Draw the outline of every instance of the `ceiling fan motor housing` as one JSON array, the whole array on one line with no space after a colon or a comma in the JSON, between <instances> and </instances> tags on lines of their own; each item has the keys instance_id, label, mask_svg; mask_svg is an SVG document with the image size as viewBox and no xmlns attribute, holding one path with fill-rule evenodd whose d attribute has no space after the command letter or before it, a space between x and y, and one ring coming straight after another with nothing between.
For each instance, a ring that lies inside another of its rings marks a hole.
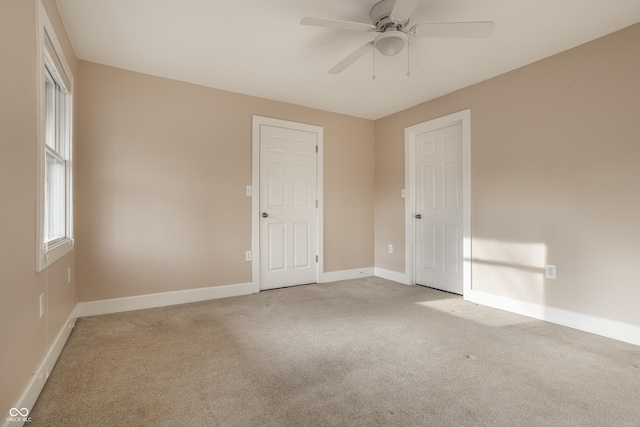
<instances>
[{"instance_id":1,"label":"ceiling fan motor housing","mask_svg":"<svg viewBox=\"0 0 640 427\"><path fill-rule=\"evenodd\" d=\"M401 30L408 24L409 20L402 22L397 22L392 19L391 16L392 11L395 5L396 0L383 0L374 5L370 12L370 16L377 32L384 32L390 30Z\"/></svg>"}]
</instances>

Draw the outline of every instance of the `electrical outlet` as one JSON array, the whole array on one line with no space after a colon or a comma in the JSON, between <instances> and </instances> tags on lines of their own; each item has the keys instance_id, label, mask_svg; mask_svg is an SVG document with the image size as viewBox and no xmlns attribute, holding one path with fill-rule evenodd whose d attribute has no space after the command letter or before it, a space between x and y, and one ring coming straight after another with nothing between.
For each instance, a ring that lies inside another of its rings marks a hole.
<instances>
[{"instance_id":1,"label":"electrical outlet","mask_svg":"<svg viewBox=\"0 0 640 427\"><path fill-rule=\"evenodd\" d=\"M546 265L545 270L546 279L547 278L552 279L556 279L556 266L554 265Z\"/></svg>"},{"instance_id":2,"label":"electrical outlet","mask_svg":"<svg viewBox=\"0 0 640 427\"><path fill-rule=\"evenodd\" d=\"M39 316L40 318L43 317L45 310L45 293L41 293L39 296Z\"/></svg>"},{"instance_id":3,"label":"electrical outlet","mask_svg":"<svg viewBox=\"0 0 640 427\"><path fill-rule=\"evenodd\" d=\"M246 185L245 190L245 195L248 196L252 196L252 186L250 185Z\"/></svg>"},{"instance_id":4,"label":"electrical outlet","mask_svg":"<svg viewBox=\"0 0 640 427\"><path fill-rule=\"evenodd\" d=\"M388 253L393 253L393 246L394 245L390 244L388 246Z\"/></svg>"},{"instance_id":5,"label":"electrical outlet","mask_svg":"<svg viewBox=\"0 0 640 427\"><path fill-rule=\"evenodd\" d=\"M248 261L252 261L252 252L250 251L246 251L245 254L245 260Z\"/></svg>"}]
</instances>

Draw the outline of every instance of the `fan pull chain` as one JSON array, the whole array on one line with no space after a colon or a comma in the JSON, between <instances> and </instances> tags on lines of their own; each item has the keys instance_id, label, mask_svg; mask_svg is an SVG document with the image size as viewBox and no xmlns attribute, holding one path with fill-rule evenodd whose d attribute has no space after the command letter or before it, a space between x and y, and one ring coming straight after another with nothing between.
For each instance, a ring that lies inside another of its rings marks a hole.
<instances>
[{"instance_id":1,"label":"fan pull chain","mask_svg":"<svg viewBox=\"0 0 640 427\"><path fill-rule=\"evenodd\" d=\"M373 71L372 80L374 80L375 82L376 76L376 72L375 49L375 44L372 51L373 63Z\"/></svg>"},{"instance_id":2,"label":"fan pull chain","mask_svg":"<svg viewBox=\"0 0 640 427\"><path fill-rule=\"evenodd\" d=\"M410 77L410 53L409 48L410 50L410 45L408 41L407 42L407 77Z\"/></svg>"}]
</instances>

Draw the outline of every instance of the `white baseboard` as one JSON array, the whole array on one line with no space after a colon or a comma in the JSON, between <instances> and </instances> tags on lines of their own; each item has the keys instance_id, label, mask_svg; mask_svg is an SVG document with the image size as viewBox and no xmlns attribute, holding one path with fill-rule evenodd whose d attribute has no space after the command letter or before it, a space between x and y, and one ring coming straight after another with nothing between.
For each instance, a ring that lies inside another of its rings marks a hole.
<instances>
[{"instance_id":1,"label":"white baseboard","mask_svg":"<svg viewBox=\"0 0 640 427\"><path fill-rule=\"evenodd\" d=\"M331 272L324 272L320 281L320 283L326 283L344 280L350 280L365 277L369 277L374 275L374 267L369 267L367 268L362 268L358 269L346 270Z\"/></svg>"},{"instance_id":2,"label":"white baseboard","mask_svg":"<svg viewBox=\"0 0 640 427\"><path fill-rule=\"evenodd\" d=\"M83 317L160 307L216 299L253 294L256 292L255 287L252 283L239 284L216 286L211 287L144 295L104 300L77 303L73 314L77 317Z\"/></svg>"},{"instance_id":3,"label":"white baseboard","mask_svg":"<svg viewBox=\"0 0 640 427\"><path fill-rule=\"evenodd\" d=\"M409 281L406 274L388 270L380 268L374 268L374 275L381 278L399 283L409 285Z\"/></svg>"},{"instance_id":4,"label":"white baseboard","mask_svg":"<svg viewBox=\"0 0 640 427\"><path fill-rule=\"evenodd\" d=\"M465 293L464 298L469 301L538 319L599 335L640 346L640 326L608 319L542 305L531 303L478 291L471 290Z\"/></svg>"},{"instance_id":5,"label":"white baseboard","mask_svg":"<svg viewBox=\"0 0 640 427\"><path fill-rule=\"evenodd\" d=\"M28 382L22 394L15 403L13 407L21 411L25 408L30 413L63 349L71 333L77 319L72 312L50 347L45 356ZM19 415L15 417L8 413L2 426L5 427L14 427L23 425L23 421L15 421L16 417L22 420L27 417L27 424L29 415L25 417Z\"/></svg>"}]
</instances>

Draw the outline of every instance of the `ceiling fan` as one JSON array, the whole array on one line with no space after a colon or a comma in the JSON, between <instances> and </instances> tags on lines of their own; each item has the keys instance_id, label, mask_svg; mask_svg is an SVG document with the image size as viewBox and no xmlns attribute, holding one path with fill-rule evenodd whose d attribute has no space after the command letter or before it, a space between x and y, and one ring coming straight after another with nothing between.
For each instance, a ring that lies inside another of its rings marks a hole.
<instances>
[{"instance_id":1,"label":"ceiling fan","mask_svg":"<svg viewBox=\"0 0 640 427\"><path fill-rule=\"evenodd\" d=\"M320 18L306 17L301 20L302 25L316 26L363 32L374 32L379 33L374 40L366 43L354 51L328 70L328 74L336 74L340 73L370 51L375 50L386 56L395 56L408 46L410 38L445 37L470 37L479 38L492 36L496 23L490 21L433 23L421 23L408 27L409 19L421 0L382 0L373 6L370 13L373 24Z\"/></svg>"}]
</instances>

